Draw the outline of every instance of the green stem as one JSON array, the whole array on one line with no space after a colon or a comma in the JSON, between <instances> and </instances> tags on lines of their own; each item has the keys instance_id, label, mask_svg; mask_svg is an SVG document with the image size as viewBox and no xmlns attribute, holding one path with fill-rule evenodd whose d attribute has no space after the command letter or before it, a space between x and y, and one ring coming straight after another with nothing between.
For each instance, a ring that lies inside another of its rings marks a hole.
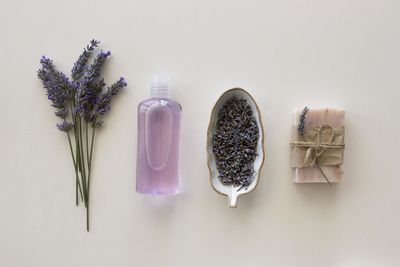
<instances>
[{"instance_id":1,"label":"green stem","mask_svg":"<svg viewBox=\"0 0 400 267\"><path fill-rule=\"evenodd\" d=\"M88 172L90 172L89 157L89 151L88 146L89 148L88 139L88 122L85 122L86 130L85 128L86 144L86 152L88 168Z\"/></svg>"},{"instance_id":2,"label":"green stem","mask_svg":"<svg viewBox=\"0 0 400 267\"><path fill-rule=\"evenodd\" d=\"M77 153L76 160L76 165L79 169L80 171L80 166L78 165L79 159L78 160L79 152L80 152L78 148L79 148L79 141L77 137L78 137L77 130L78 125L77 125L76 121L77 121L76 115L73 110L73 106L71 104L70 108L73 120L74 126L75 141L76 145L76 155Z\"/></svg>"},{"instance_id":3,"label":"green stem","mask_svg":"<svg viewBox=\"0 0 400 267\"><path fill-rule=\"evenodd\" d=\"M91 128L93 129L92 131L91 144L90 152L88 155L88 178L87 201L87 205L86 209L87 219L87 231L89 231L89 207L90 189L91 171L92 158L93 152L93 148L95 133L95 128Z\"/></svg>"},{"instance_id":4,"label":"green stem","mask_svg":"<svg viewBox=\"0 0 400 267\"><path fill-rule=\"evenodd\" d=\"M85 184L83 182L82 176L81 159L80 144L79 140L79 136L80 135L76 134L76 146L77 154L76 159L77 157L77 163L76 161L78 173L81 173L81 179L80 179L82 184L83 194L85 198ZM84 202L84 199L83 200Z\"/></svg>"},{"instance_id":5,"label":"green stem","mask_svg":"<svg viewBox=\"0 0 400 267\"><path fill-rule=\"evenodd\" d=\"M93 151L93 147L95 135L95 131L96 129L95 127L91 128L94 130L92 130L91 145L90 152L89 156L90 154L89 161L89 171L91 168L92 159Z\"/></svg>"},{"instance_id":6,"label":"green stem","mask_svg":"<svg viewBox=\"0 0 400 267\"><path fill-rule=\"evenodd\" d=\"M92 161L93 149L95 134L95 128L93 128L92 133L91 142L91 146L89 155L88 160L88 196L89 194L90 183L91 175L91 169Z\"/></svg>"},{"instance_id":7,"label":"green stem","mask_svg":"<svg viewBox=\"0 0 400 267\"><path fill-rule=\"evenodd\" d=\"M78 172L78 170L80 171L81 177L80 181L81 181L83 189L83 199L82 199L85 204L87 221L86 226L87 231L89 231L89 204L88 206L89 198L89 191L86 187L86 182L85 161L84 146L82 136L82 127L81 118L77 116L79 115L73 113L72 105L71 108L71 114L73 114L74 122L74 126L76 146L76 164L75 164L77 173ZM82 197L82 189L80 189L81 195L81 199ZM86 151L88 145L86 143ZM78 118L79 120L79 125L78 122Z\"/></svg>"},{"instance_id":8,"label":"green stem","mask_svg":"<svg viewBox=\"0 0 400 267\"><path fill-rule=\"evenodd\" d=\"M77 117L76 120L76 135L77 155L77 163L78 169L81 175L80 175L82 187L83 195L83 201L85 204L86 207L86 201L87 197L86 192L86 182L83 170L84 169L84 165L82 165L82 159L83 155L82 150L82 145L79 132L80 132L80 126L78 122L78 118L79 120L81 119Z\"/></svg>"},{"instance_id":9,"label":"green stem","mask_svg":"<svg viewBox=\"0 0 400 267\"><path fill-rule=\"evenodd\" d=\"M81 173L82 168L81 167L81 161L80 145L78 131L78 126L76 122L77 121L75 113L73 116L74 120L74 131L75 135L76 153L76 164L75 162L76 169L78 174ZM81 198L81 199L84 203L85 199L85 190L84 186L85 186L83 182L82 175L81 176L80 180L78 175L78 181ZM73 112L72 107L71 108L71 112ZM82 183L82 187L81 185Z\"/></svg>"},{"instance_id":10,"label":"green stem","mask_svg":"<svg viewBox=\"0 0 400 267\"><path fill-rule=\"evenodd\" d=\"M76 205L78 205L78 190L80 193L82 199L82 190L80 186L78 173L76 165L76 163L72 146L71 138L69 132L67 132L67 135L69 143L70 150L72 159L74 166L74 168L76 176Z\"/></svg>"},{"instance_id":11,"label":"green stem","mask_svg":"<svg viewBox=\"0 0 400 267\"><path fill-rule=\"evenodd\" d=\"M78 167L77 163L78 157L78 147L76 137L76 116L73 108L74 104L71 103L70 105L70 109L71 115L73 122L75 142L76 148L76 161L74 161L74 167L76 175L76 205L80 204L79 203L78 192L79 191L82 202L83 200L82 189L81 189L79 176L78 173ZM70 136L68 136L71 150L72 152L72 147L70 139Z\"/></svg>"},{"instance_id":12,"label":"green stem","mask_svg":"<svg viewBox=\"0 0 400 267\"><path fill-rule=\"evenodd\" d=\"M89 183L86 181L88 181L86 178L86 174L85 157L83 140L82 131L82 118L80 118L79 123L79 135L81 147L81 156L82 154L81 161L82 171L83 177L82 175L85 184L86 189L85 190L86 197L85 201L86 213L86 228L88 232L89 230Z\"/></svg>"},{"instance_id":13,"label":"green stem","mask_svg":"<svg viewBox=\"0 0 400 267\"><path fill-rule=\"evenodd\" d=\"M80 158L81 174L83 186L84 193L85 199L85 206L87 206L87 191L86 173L85 160L84 147L82 135L82 122L80 117L79 119L79 131L78 136L80 144Z\"/></svg>"},{"instance_id":14,"label":"green stem","mask_svg":"<svg viewBox=\"0 0 400 267\"><path fill-rule=\"evenodd\" d=\"M77 173L77 177L79 181L78 180L79 185L81 183L79 177L80 168L79 161L80 163L79 142L77 136L77 132L76 125L74 125L75 141L76 160L75 164L75 168ZM81 200L84 201L83 196L81 196Z\"/></svg>"},{"instance_id":15,"label":"green stem","mask_svg":"<svg viewBox=\"0 0 400 267\"><path fill-rule=\"evenodd\" d=\"M86 209L86 229L88 233L90 231L89 222L89 204L88 202Z\"/></svg>"}]
</instances>

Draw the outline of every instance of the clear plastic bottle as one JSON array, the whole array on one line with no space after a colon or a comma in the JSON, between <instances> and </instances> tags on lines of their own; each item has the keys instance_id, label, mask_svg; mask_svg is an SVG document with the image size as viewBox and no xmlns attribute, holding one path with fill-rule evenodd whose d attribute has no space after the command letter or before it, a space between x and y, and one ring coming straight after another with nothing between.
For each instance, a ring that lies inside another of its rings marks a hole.
<instances>
[{"instance_id":1,"label":"clear plastic bottle","mask_svg":"<svg viewBox=\"0 0 400 267\"><path fill-rule=\"evenodd\" d=\"M154 76L151 85L151 98L140 103L138 107L138 132L137 157L136 191L140 193L151 194L174 194L178 193L179 187L179 176L178 172L179 160L179 140L180 130L181 108L180 104L171 99L171 88L169 76Z\"/></svg>"}]
</instances>

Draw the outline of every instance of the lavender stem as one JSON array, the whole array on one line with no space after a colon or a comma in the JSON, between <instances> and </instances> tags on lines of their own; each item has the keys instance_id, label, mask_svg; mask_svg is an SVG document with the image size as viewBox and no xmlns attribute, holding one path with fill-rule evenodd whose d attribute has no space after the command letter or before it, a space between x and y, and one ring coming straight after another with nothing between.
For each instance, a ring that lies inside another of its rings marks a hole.
<instances>
[{"instance_id":1,"label":"lavender stem","mask_svg":"<svg viewBox=\"0 0 400 267\"><path fill-rule=\"evenodd\" d=\"M87 201L88 203L87 197L88 193L86 179L86 173L85 158L84 147L82 135L82 120L83 119L79 118L79 131L80 149L81 150L80 152L81 158L80 156L81 162L81 172L83 180L85 194L86 196L85 203L86 208L87 206Z\"/></svg>"},{"instance_id":2,"label":"lavender stem","mask_svg":"<svg viewBox=\"0 0 400 267\"><path fill-rule=\"evenodd\" d=\"M81 180L83 192L83 196L84 198L83 200L86 206L87 201L87 197L86 182L84 171L84 164L82 164L83 158L84 154L83 156L82 144L80 136L80 123L78 123L77 125L76 134L77 147L79 160L77 160L81 176ZM79 122L80 122L80 118L79 117ZM78 122L78 117L77 120Z\"/></svg>"},{"instance_id":3,"label":"lavender stem","mask_svg":"<svg viewBox=\"0 0 400 267\"><path fill-rule=\"evenodd\" d=\"M88 139L88 122L85 122L85 129L86 145L86 154L88 161L87 159L88 171L90 174L89 156L89 151L88 146L89 148Z\"/></svg>"},{"instance_id":4,"label":"lavender stem","mask_svg":"<svg viewBox=\"0 0 400 267\"><path fill-rule=\"evenodd\" d=\"M79 183L79 178L76 166L76 163L73 151L71 140L69 132L67 132L67 135L69 143L70 150L72 159L74 166L74 168L76 176L76 205L78 205L78 188L82 199L82 190Z\"/></svg>"},{"instance_id":5,"label":"lavender stem","mask_svg":"<svg viewBox=\"0 0 400 267\"><path fill-rule=\"evenodd\" d=\"M88 192L87 197L88 201L87 210L87 231L89 231L89 205L90 189L91 171L91 167L93 151L93 147L95 135L95 129L97 128L92 128L92 133L90 153L88 159Z\"/></svg>"},{"instance_id":6,"label":"lavender stem","mask_svg":"<svg viewBox=\"0 0 400 267\"><path fill-rule=\"evenodd\" d=\"M79 118L79 136L81 144L81 155L82 155L81 159L81 163L83 172L82 172L84 183L86 186L86 195L85 204L87 216L87 230L89 233L89 213L88 215L89 209L89 186L86 179L86 174L85 157L83 140L82 133L82 118Z\"/></svg>"}]
</instances>

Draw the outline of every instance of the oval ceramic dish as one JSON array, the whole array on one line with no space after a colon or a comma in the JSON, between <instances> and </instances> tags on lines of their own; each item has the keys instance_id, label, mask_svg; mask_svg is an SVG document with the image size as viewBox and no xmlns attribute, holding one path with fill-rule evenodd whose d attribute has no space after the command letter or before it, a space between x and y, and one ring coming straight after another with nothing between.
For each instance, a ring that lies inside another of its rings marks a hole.
<instances>
[{"instance_id":1,"label":"oval ceramic dish","mask_svg":"<svg viewBox=\"0 0 400 267\"><path fill-rule=\"evenodd\" d=\"M222 94L214 106L212 111L207 133L207 145L208 165L210 176L210 182L213 189L218 193L227 196L229 201L229 206L234 209L237 205L238 196L252 192L258 183L260 172L264 162L265 153L264 150L264 132L260 112L256 103L252 96L246 91L240 88L233 88ZM212 140L215 130L219 111L227 100L234 96L242 99L246 99L252 110L259 130L259 136L257 144L257 155L254 164L254 177L251 183L247 188L243 188L239 190L238 186L234 187L233 185L226 185L222 184L218 177L219 175L212 147Z\"/></svg>"}]
</instances>

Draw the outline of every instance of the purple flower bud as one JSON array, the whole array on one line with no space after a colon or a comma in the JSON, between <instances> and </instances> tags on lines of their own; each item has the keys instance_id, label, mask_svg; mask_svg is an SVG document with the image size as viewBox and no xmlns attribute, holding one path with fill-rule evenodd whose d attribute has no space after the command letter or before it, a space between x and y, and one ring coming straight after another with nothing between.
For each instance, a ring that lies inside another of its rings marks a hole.
<instances>
[{"instance_id":1,"label":"purple flower bud","mask_svg":"<svg viewBox=\"0 0 400 267\"><path fill-rule=\"evenodd\" d=\"M55 114L56 116L61 118L64 119L66 118L68 114L67 110L63 108L64 109L60 109L55 112Z\"/></svg>"},{"instance_id":2,"label":"purple flower bud","mask_svg":"<svg viewBox=\"0 0 400 267\"><path fill-rule=\"evenodd\" d=\"M97 40L91 40L89 45L83 51L75 63L71 71L72 80L55 68L53 61L45 56L41 57L40 62L42 67L37 72L38 77L42 82L52 106L56 108L55 115L64 120L62 123L57 124L57 128L63 131L68 131L74 125L64 121L68 116L67 110L72 109L72 114L81 117L87 122L91 123L93 127L100 127L103 123L102 117L111 109L111 103L112 99L123 87L127 86L126 80L122 77L104 91L105 84L103 79L100 78L101 70L105 63L107 58L111 55L110 51L105 52L101 51L95 56L92 64L88 65L90 59L99 43Z\"/></svg>"},{"instance_id":3,"label":"purple flower bud","mask_svg":"<svg viewBox=\"0 0 400 267\"><path fill-rule=\"evenodd\" d=\"M65 121L61 122L63 123L59 123L56 125L59 130L62 131L67 132L71 130L73 126L73 123L72 123Z\"/></svg>"},{"instance_id":4,"label":"purple flower bud","mask_svg":"<svg viewBox=\"0 0 400 267\"><path fill-rule=\"evenodd\" d=\"M98 46L99 42L95 40L91 40L90 45L87 46L79 57L77 61L75 62L74 66L71 71L71 75L73 79L75 81L80 79L84 74L87 68L86 65L90 58L95 48Z\"/></svg>"}]
</instances>

